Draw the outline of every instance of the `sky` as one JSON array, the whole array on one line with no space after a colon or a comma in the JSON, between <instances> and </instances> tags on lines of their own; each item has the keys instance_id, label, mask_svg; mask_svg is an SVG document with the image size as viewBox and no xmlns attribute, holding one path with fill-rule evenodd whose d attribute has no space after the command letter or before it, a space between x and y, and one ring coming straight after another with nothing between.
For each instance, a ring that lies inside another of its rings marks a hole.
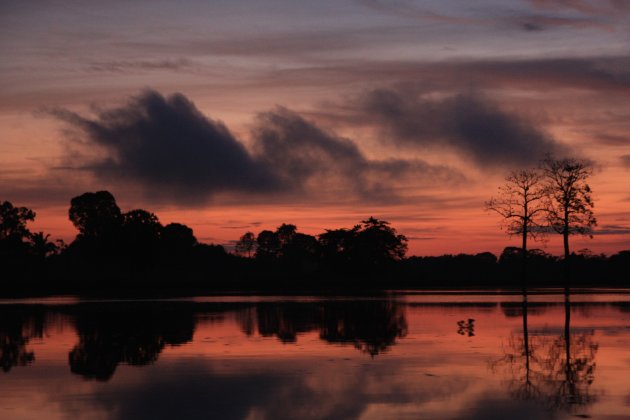
<instances>
[{"instance_id":1,"label":"sky","mask_svg":"<svg viewBox=\"0 0 630 420\"><path fill-rule=\"evenodd\" d=\"M535 167L546 154L592 160L595 170L589 182L594 194L597 225L593 237L572 237L572 248L610 254L630 246L630 0L512 0L449 1L373 0L300 2L285 0L263 1L11 1L0 0L0 198L37 211L34 228L70 242L77 233L67 217L70 198L87 191L110 190L123 211L142 208L155 212L164 224L175 221L191 226L200 241L231 245L245 232L272 229L285 222L296 224L300 232L316 234L327 228L349 227L371 216L384 219L409 238L410 255L492 251L496 253L519 241L506 235L497 216L483 210L510 170ZM532 246L560 254L561 237L554 235Z\"/></svg>"}]
</instances>

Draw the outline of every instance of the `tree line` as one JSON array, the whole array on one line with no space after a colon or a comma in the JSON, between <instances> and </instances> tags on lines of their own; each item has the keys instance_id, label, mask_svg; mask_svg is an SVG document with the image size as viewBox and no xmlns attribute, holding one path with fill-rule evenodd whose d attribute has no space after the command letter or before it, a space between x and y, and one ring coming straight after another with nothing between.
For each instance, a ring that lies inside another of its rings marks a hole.
<instances>
[{"instance_id":1,"label":"tree line","mask_svg":"<svg viewBox=\"0 0 630 420\"><path fill-rule=\"evenodd\" d=\"M52 242L44 232L31 232L27 225L37 217L33 210L4 201L0 203L0 260L3 272L2 291L23 290L32 293L52 291L87 291L104 289L145 291L164 287L196 290L220 288L263 289L267 288L320 289L345 287L354 290L406 287L504 287L590 285L624 285L623 274L630 265L630 251L622 251L613 256L593 255L587 251L569 252L569 237L576 234L589 235L596 224L591 190L587 181L593 170L587 162L573 159L557 160L547 157L538 168L510 173L498 194L486 203L486 209L500 214L507 234L521 236L521 247L507 247L499 257L489 253L449 255L437 257L406 257L408 240L386 221L370 217L350 228L328 229L316 236L299 232L295 225L283 223L274 230L243 233L230 253L222 246L198 242L191 227L178 223L162 224L154 213L140 208L122 212L113 195L108 191L88 192L71 199L68 217L79 233L71 243ZM539 249L530 249L528 240L539 240L554 232L562 234L564 247L564 258L557 258ZM569 281L569 262L573 267L573 275Z\"/></svg>"},{"instance_id":2,"label":"tree line","mask_svg":"<svg viewBox=\"0 0 630 420\"><path fill-rule=\"evenodd\" d=\"M198 242L191 227L178 223L162 224L154 213L141 209L122 212L113 196L109 191L86 192L71 199L68 217L79 233L71 243L53 242L42 232L34 233L29 230L27 224L35 219L36 213L26 207L17 207L5 200L0 207L0 258L7 280L3 282L4 290L37 285L46 288L62 284L70 289L111 288L142 288L165 285L183 287L228 287L246 284L255 287L288 284L287 278L298 275L311 279L325 273L333 273L350 276L366 273L382 273L393 268L394 264L404 258L407 250L407 237L399 234L385 221L371 217L348 229L333 229L316 236L300 233L295 225L283 224L274 231L264 230L256 235L250 232L243 235L236 245L234 253L227 252L223 246ZM270 283L258 282L263 278Z\"/></svg>"}]
</instances>

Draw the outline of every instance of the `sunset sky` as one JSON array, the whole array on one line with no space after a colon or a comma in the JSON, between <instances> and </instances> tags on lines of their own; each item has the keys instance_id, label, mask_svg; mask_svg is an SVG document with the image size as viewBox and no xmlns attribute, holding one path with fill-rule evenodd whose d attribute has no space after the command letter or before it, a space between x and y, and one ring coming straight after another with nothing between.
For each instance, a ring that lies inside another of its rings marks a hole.
<instances>
[{"instance_id":1,"label":"sunset sky","mask_svg":"<svg viewBox=\"0 0 630 420\"><path fill-rule=\"evenodd\" d=\"M70 242L77 232L66 217L70 199L86 191L110 190L123 211L142 208L155 212L164 224L175 221L191 226L200 241L229 245L245 232L274 228L283 222L296 224L299 231L316 235L326 228L348 227L370 216L383 218L408 237L411 255L499 251L518 242L500 230L498 216L484 212L484 205L511 169L534 167L545 154L591 159L596 169L591 181L598 224L593 238L572 238L572 248L610 254L630 247L630 0L485 0L473 1L371 0L306 2L285 0L141 1L0 1L0 199L33 208L39 214L33 228ZM558 255L562 239L555 234L536 246Z\"/></svg>"}]
</instances>

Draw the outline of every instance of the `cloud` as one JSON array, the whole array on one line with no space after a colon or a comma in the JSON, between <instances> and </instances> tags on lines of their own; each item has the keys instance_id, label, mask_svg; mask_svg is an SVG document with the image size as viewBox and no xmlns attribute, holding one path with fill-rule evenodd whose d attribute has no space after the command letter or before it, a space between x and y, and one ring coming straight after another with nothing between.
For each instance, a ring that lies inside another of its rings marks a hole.
<instances>
[{"instance_id":1,"label":"cloud","mask_svg":"<svg viewBox=\"0 0 630 420\"><path fill-rule=\"evenodd\" d=\"M287 85L308 85L321 88L333 86L337 88L346 85L362 85L375 86L380 81L384 80L415 84L428 91L447 93L462 92L472 86L479 90L485 89L534 90L549 96L575 94L576 90L604 95L608 97L617 96L624 98L630 91L630 57L623 55L618 56L566 58L514 58L492 59L452 59L440 61L370 60L356 59L338 63L324 63L320 65L296 69L292 68L276 70L261 82L276 85L279 78Z\"/></svg>"},{"instance_id":2,"label":"cloud","mask_svg":"<svg viewBox=\"0 0 630 420\"><path fill-rule=\"evenodd\" d=\"M210 195L223 191L234 191L247 192L276 190L280 184L270 170L254 160L242 144L234 137L223 123L206 118L185 96L178 93L166 98L154 90L146 90L141 94L130 99L128 103L118 108L97 111L93 120L66 110L53 110L54 115L80 131L89 147L98 146L104 151L104 156L87 156L83 162L77 162L82 168L94 173L100 180L112 180L120 182L137 182L144 186L149 198L171 197L188 202L203 201Z\"/></svg>"},{"instance_id":3,"label":"cloud","mask_svg":"<svg viewBox=\"0 0 630 420\"><path fill-rule=\"evenodd\" d=\"M598 229L594 230L593 235L599 236L600 235L630 235L630 227L626 226L618 225L607 224L602 226Z\"/></svg>"},{"instance_id":4,"label":"cloud","mask_svg":"<svg viewBox=\"0 0 630 420\"><path fill-rule=\"evenodd\" d=\"M286 185L290 185L295 189L303 189L314 183L320 188L324 188L330 191L340 191L348 187L356 194L364 198L376 197L390 199L394 196L391 188L406 177L423 175L426 182L457 182L463 178L460 174L445 166L433 166L421 160L405 160L401 159L375 160L367 159L354 142L324 130L295 113L285 108L279 107L272 111L258 115L258 123L253 132L255 156L269 167L276 168Z\"/></svg>"},{"instance_id":5,"label":"cloud","mask_svg":"<svg viewBox=\"0 0 630 420\"><path fill-rule=\"evenodd\" d=\"M592 135L599 141L600 144L614 146L623 146L630 145L630 136L620 135L605 133L596 132ZM624 155L620 157L622 164L625 164L626 162L625 156L630 156L630 155ZM629 162L630 165L630 159Z\"/></svg>"},{"instance_id":6,"label":"cloud","mask_svg":"<svg viewBox=\"0 0 630 420\"><path fill-rule=\"evenodd\" d=\"M527 0L530 6L536 13L530 16L522 15L515 18L527 21L523 29L532 31L531 27L543 29L549 27L568 27L580 29L587 28L596 28L607 31L612 31L627 25L621 16L630 11L630 2L625 0Z\"/></svg>"},{"instance_id":7,"label":"cloud","mask_svg":"<svg viewBox=\"0 0 630 420\"><path fill-rule=\"evenodd\" d=\"M32 170L27 170L13 171L0 169L0 200L8 200L19 206L35 207L38 211L42 209L58 206L61 203L68 203L71 197L79 194L85 190L81 184L81 179L71 176L54 169L42 173Z\"/></svg>"},{"instance_id":8,"label":"cloud","mask_svg":"<svg viewBox=\"0 0 630 420\"><path fill-rule=\"evenodd\" d=\"M273 194L299 200L319 198L354 198L373 201L393 200L396 196L396 187L402 181L416 177L432 182L458 182L464 177L448 167L430 165L423 160L368 160L352 140L342 138L321 128L294 112L282 107L260 114L252 133L253 151L248 150L222 123L204 116L182 93L166 97L153 90L146 90L120 107L104 110L95 109L95 118L88 118L64 109L47 111L68 124L83 143L80 153L68 155L73 159L63 165L92 173L99 181L125 185L140 185L149 200L174 201L184 204L204 203L218 193L234 193L249 197Z\"/></svg>"},{"instance_id":9,"label":"cloud","mask_svg":"<svg viewBox=\"0 0 630 420\"><path fill-rule=\"evenodd\" d=\"M626 0L596 0L592 1L586 0L527 0L534 8L545 10L570 10L584 14L591 15L630 12L630 1Z\"/></svg>"},{"instance_id":10,"label":"cloud","mask_svg":"<svg viewBox=\"0 0 630 420\"><path fill-rule=\"evenodd\" d=\"M546 27L566 27L579 29L588 28L596 28L608 30L614 27L615 13L626 11L624 0L611 0L605 7L591 5L587 2L568 0L528 0L532 7L520 8L510 7L506 8L483 4L474 8L459 8L456 12L438 3L432 6L425 5L419 6L407 1L358 0L359 3L379 13L384 13L404 18L438 22L444 24L486 26L484 27L500 26L507 24L528 31L542 30ZM560 14L567 11L572 12L580 12L581 16L576 16L572 13Z\"/></svg>"},{"instance_id":11,"label":"cloud","mask_svg":"<svg viewBox=\"0 0 630 420\"><path fill-rule=\"evenodd\" d=\"M369 92L360 99L357 105L364 118L381 128L385 140L400 146L419 148L429 148L438 147L454 150L482 166L519 166L535 164L547 153L563 154L564 147L548 135L517 115L508 113L481 97L473 94L464 94L452 96L442 99L433 99L408 89L381 89Z\"/></svg>"},{"instance_id":12,"label":"cloud","mask_svg":"<svg viewBox=\"0 0 630 420\"><path fill-rule=\"evenodd\" d=\"M620 156L620 160L622 165L623 166L627 169L630 169L630 154L628 154Z\"/></svg>"},{"instance_id":13,"label":"cloud","mask_svg":"<svg viewBox=\"0 0 630 420\"><path fill-rule=\"evenodd\" d=\"M606 20L595 17L573 17L559 16L537 15L525 15L518 15L508 21L511 23L519 24L525 31L534 31L552 28L566 27L574 29L587 29L594 28L609 31L614 29L614 25Z\"/></svg>"},{"instance_id":14,"label":"cloud","mask_svg":"<svg viewBox=\"0 0 630 420\"><path fill-rule=\"evenodd\" d=\"M544 29L543 26L538 23L526 22L522 24L523 29L526 31L534 32L536 31L540 31Z\"/></svg>"},{"instance_id":15,"label":"cloud","mask_svg":"<svg viewBox=\"0 0 630 420\"><path fill-rule=\"evenodd\" d=\"M158 70L179 70L191 67L193 64L189 59L183 58L178 58L176 59L146 60L124 60L100 61L92 62L86 69L93 72L114 72L119 73Z\"/></svg>"},{"instance_id":16,"label":"cloud","mask_svg":"<svg viewBox=\"0 0 630 420\"><path fill-rule=\"evenodd\" d=\"M450 15L433 10L427 7L418 7L406 1L363 0L358 0L357 2L377 12L382 13L390 14L395 16L421 20L434 21L442 23L460 24L481 24L489 20L480 17Z\"/></svg>"}]
</instances>

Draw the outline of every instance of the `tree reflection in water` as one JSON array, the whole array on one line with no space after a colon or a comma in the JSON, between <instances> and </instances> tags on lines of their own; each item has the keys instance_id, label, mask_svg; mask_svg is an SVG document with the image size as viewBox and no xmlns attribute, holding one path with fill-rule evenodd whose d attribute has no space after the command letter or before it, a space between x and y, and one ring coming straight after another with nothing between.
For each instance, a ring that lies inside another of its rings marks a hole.
<instances>
[{"instance_id":1,"label":"tree reflection in water","mask_svg":"<svg viewBox=\"0 0 630 420\"><path fill-rule=\"evenodd\" d=\"M242 310L237 317L241 330L250 336L256 328L261 336L275 336L286 344L295 342L299 333L318 331L321 339L329 343L354 345L359 350L373 356L386 351L395 344L397 339L406 336L408 328L404 309L404 305L392 300L335 300L316 302L295 302L259 303L254 311L250 309Z\"/></svg>"},{"instance_id":2,"label":"tree reflection in water","mask_svg":"<svg viewBox=\"0 0 630 420\"><path fill-rule=\"evenodd\" d=\"M71 371L86 378L104 381L109 380L120 363L139 366L154 363L166 345L180 345L192 341L195 325L194 314L190 305L183 305L148 303L132 303L128 304L90 304L76 311L75 325L80 341L70 352L68 357Z\"/></svg>"},{"instance_id":3,"label":"tree reflection in water","mask_svg":"<svg viewBox=\"0 0 630 420\"><path fill-rule=\"evenodd\" d=\"M587 331L576 333L571 333L571 306L569 293L565 293L565 319L563 335L555 336L544 334L530 334L528 326L528 300L526 292L523 296L522 308L523 332L522 336L510 336L502 358L490 365L495 371L502 367L506 368L510 392L515 399L539 401L551 410L563 410L573 414L585 409L597 400L597 396L591 387L595 378L595 361L598 345L594 340L594 331Z\"/></svg>"},{"instance_id":4,"label":"tree reflection in water","mask_svg":"<svg viewBox=\"0 0 630 420\"><path fill-rule=\"evenodd\" d=\"M88 379L107 381L112 377L118 365L122 363L139 366L154 363L166 345L174 346L192 341L196 319L204 316L206 310L216 314L217 308L197 307L192 303L173 304L136 302L125 304L95 304L79 305L72 310L79 341L69 353L68 357L71 371ZM351 344L361 351L373 356L386 351L400 338L407 334L407 323L403 305L391 300L364 300L356 301L344 300L339 301L305 302L261 302L252 307L236 308L223 307L219 311L235 311L235 318L245 334L252 335L255 330L262 336L276 336L284 343L296 342L298 334L318 330L321 339L330 343Z\"/></svg>"},{"instance_id":5,"label":"tree reflection in water","mask_svg":"<svg viewBox=\"0 0 630 420\"><path fill-rule=\"evenodd\" d=\"M322 322L320 328L320 338L331 343L349 343L361 351L373 357L386 351L395 344L397 339L405 337L409 331L403 306L393 300L378 300L376 301L356 301L330 302L322 308Z\"/></svg>"},{"instance_id":6,"label":"tree reflection in water","mask_svg":"<svg viewBox=\"0 0 630 420\"><path fill-rule=\"evenodd\" d=\"M30 307L22 308L2 305L0 315L0 368L6 373L16 366L26 366L35 361L35 353L27 348L29 341L34 338L40 338L43 336L44 324L44 314Z\"/></svg>"}]
</instances>

